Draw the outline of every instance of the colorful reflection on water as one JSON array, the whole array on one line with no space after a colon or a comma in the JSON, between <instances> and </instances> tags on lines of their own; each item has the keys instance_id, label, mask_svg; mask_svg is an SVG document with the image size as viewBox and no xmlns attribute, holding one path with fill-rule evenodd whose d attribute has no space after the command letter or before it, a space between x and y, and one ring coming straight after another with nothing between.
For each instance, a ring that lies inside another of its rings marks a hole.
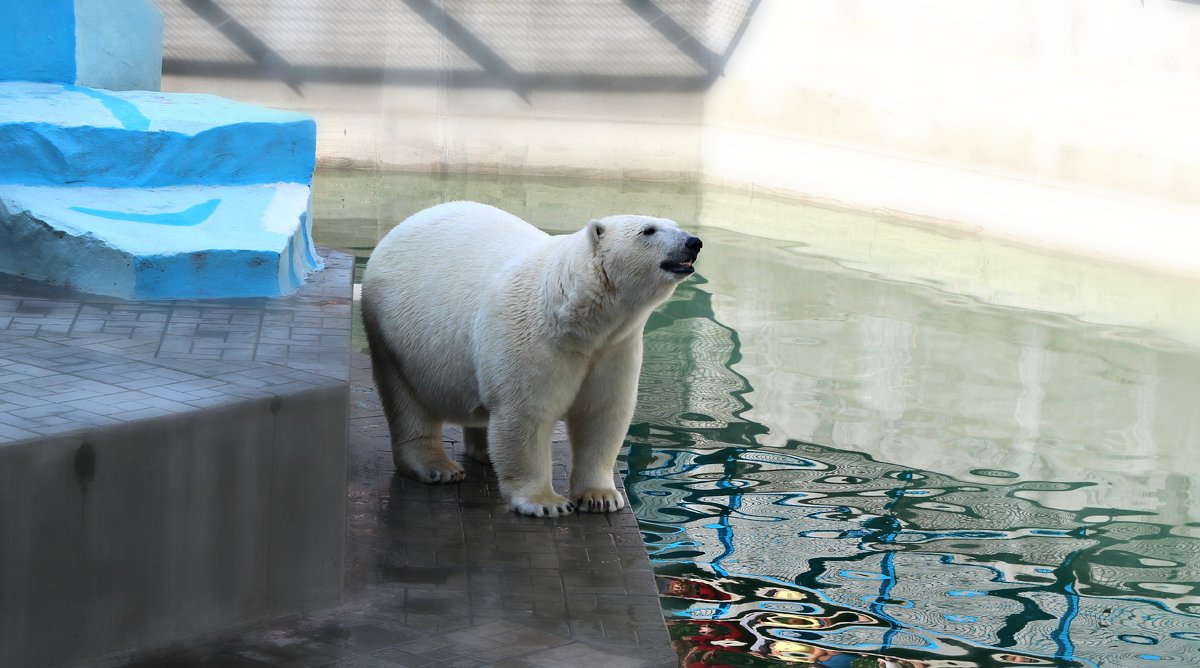
<instances>
[{"instance_id":1,"label":"colorful reflection on water","mask_svg":"<svg viewBox=\"0 0 1200 668\"><path fill-rule=\"evenodd\" d=\"M1200 394L1194 357L1186 347L1040 313L986 307L928 288L857 275L830 263L786 257L776 243L718 232L706 234L699 279L687 284L649 323L638 415L630 431L626 483L657 573L669 630L685 665L765 666L787 663L829 667L1070 666L1200 665L1200 506L1194 474L1200 427L1193 408Z\"/></svg>"}]
</instances>

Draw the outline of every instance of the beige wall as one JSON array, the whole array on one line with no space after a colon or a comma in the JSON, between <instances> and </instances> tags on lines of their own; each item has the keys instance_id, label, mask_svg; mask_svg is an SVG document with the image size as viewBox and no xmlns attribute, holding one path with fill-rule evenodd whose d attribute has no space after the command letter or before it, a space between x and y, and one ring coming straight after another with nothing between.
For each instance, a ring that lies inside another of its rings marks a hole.
<instances>
[{"instance_id":1,"label":"beige wall","mask_svg":"<svg viewBox=\"0 0 1200 668\"><path fill-rule=\"evenodd\" d=\"M767 1L762 4L724 75L705 97L704 173L711 180L824 200L856 207L925 217L1001 237L1199 276L1195 249L1200 236L1200 6L1176 0L1033 0L925 1L851 0L824 3Z\"/></svg>"},{"instance_id":2,"label":"beige wall","mask_svg":"<svg viewBox=\"0 0 1200 668\"><path fill-rule=\"evenodd\" d=\"M1200 147L1200 5L1179 0L838 0L830 2L763 0L720 75L709 87L704 65L623 3L551 3L534 0L444 1L439 6L484 47L482 55L441 24L394 0L347 0L335 12L317 0L225 0L219 7L259 43L239 38L222 17L202 17L181 3L160 1L166 21L166 90L207 92L312 113L317 119L320 164L427 171L606 176L658 180L701 180L932 220L965 230L1200 277ZM657 5L715 55L732 43L730 3L658 0Z\"/></svg>"},{"instance_id":3,"label":"beige wall","mask_svg":"<svg viewBox=\"0 0 1200 668\"><path fill-rule=\"evenodd\" d=\"M1088 187L1200 202L1200 46L1200 6L1177 0L975 0L967 3L950 0L841 0L837 2L790 2L764 1L727 70L706 98L706 125L807 140L890 155Z\"/></svg>"},{"instance_id":4,"label":"beige wall","mask_svg":"<svg viewBox=\"0 0 1200 668\"><path fill-rule=\"evenodd\" d=\"M344 0L335 11L323 0L222 0L220 15L194 11L183 3L158 0L165 18L164 90L217 93L238 99L313 113L318 122L318 157L322 165L420 170L617 176L635 178L696 180L700 175L705 70L619 1L561 3L530 0L448 0L432 4L445 9L444 17L430 17L397 0ZM709 3L670 0L663 4L689 26L705 23Z\"/></svg>"}]
</instances>

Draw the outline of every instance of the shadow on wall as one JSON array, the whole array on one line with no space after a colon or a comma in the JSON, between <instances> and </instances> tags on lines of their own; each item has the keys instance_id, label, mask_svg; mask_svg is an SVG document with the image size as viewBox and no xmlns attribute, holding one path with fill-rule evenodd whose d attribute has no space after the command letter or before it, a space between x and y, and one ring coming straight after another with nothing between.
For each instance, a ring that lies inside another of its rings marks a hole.
<instances>
[{"instance_id":1,"label":"shadow on wall","mask_svg":"<svg viewBox=\"0 0 1200 668\"><path fill-rule=\"evenodd\" d=\"M317 82L504 89L525 97L533 90L612 92L701 92L719 77L761 0L599 0L591 2L539 2L535 0L502 0L480 3L463 0L353 0L337 3L309 0L158 0L167 25L163 74L281 81L301 96L304 83Z\"/></svg>"}]
</instances>

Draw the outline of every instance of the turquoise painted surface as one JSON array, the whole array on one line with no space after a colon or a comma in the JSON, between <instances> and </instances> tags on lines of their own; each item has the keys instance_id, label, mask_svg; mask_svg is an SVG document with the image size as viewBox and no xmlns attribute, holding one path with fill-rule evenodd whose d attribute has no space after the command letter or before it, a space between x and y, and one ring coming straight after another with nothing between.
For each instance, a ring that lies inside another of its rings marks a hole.
<instances>
[{"instance_id":1,"label":"turquoise painted surface","mask_svg":"<svg viewBox=\"0 0 1200 668\"><path fill-rule=\"evenodd\" d=\"M214 96L112 90L159 88L162 18L150 0L0 0L0 22L13 38L0 55L0 185L0 225L9 241L0 250L0 270L101 293L137 298L229 297L282 294L297 288L321 264L312 249L308 216L309 188L315 161L315 123L307 116L242 104Z\"/></svg>"},{"instance_id":2,"label":"turquoise painted surface","mask_svg":"<svg viewBox=\"0 0 1200 668\"><path fill-rule=\"evenodd\" d=\"M0 83L0 145L5 147L5 160L0 163L0 183L39 185L88 185L118 187L146 187L188 185L239 185L284 182L309 183L315 164L315 122L304 115L238 103L213 96L138 92L109 92L46 84Z\"/></svg>"},{"instance_id":3,"label":"turquoise painted surface","mask_svg":"<svg viewBox=\"0 0 1200 668\"><path fill-rule=\"evenodd\" d=\"M292 192L280 193L280 186L203 187L140 189L82 187L7 186L0 190L9 207L29 211L55 229L70 235L89 236L139 257L190 252L199 249L282 251L305 211L305 187L297 185L283 185ZM280 220L263 220L278 195L289 202L276 214Z\"/></svg>"},{"instance_id":4,"label":"turquoise painted surface","mask_svg":"<svg viewBox=\"0 0 1200 668\"><path fill-rule=\"evenodd\" d=\"M0 121L6 124L41 123L67 128L79 126L114 129L127 127L112 112L113 104L126 103L133 105L138 113L149 119L148 131L192 135L223 126L243 123L252 124L286 124L313 121L308 115L243 103L213 95L143 91L102 91L85 93L86 89L79 86L24 82L0 82Z\"/></svg>"},{"instance_id":5,"label":"turquoise painted surface","mask_svg":"<svg viewBox=\"0 0 1200 668\"><path fill-rule=\"evenodd\" d=\"M111 90L160 90L161 77L163 21L160 13L151 0L74 0L78 29L76 33L76 78L72 81L80 85Z\"/></svg>"},{"instance_id":6,"label":"turquoise painted surface","mask_svg":"<svg viewBox=\"0 0 1200 668\"><path fill-rule=\"evenodd\" d=\"M136 280L134 299L178 299L183 298L272 296L282 294L278 278L281 263L286 263L285 271L292 271L290 257L286 254L256 251L232 250L209 250L160 256L145 256L137 258L135 269Z\"/></svg>"},{"instance_id":7,"label":"turquoise painted surface","mask_svg":"<svg viewBox=\"0 0 1200 668\"><path fill-rule=\"evenodd\" d=\"M120 129L96 128L66 128L42 124L0 125L0 144L9 148L5 163L0 164L0 183L36 185L82 185L132 188L185 185L242 185L284 182L307 183L315 164L315 126L311 120L282 125L246 123L218 128L193 136L164 132L136 134Z\"/></svg>"},{"instance_id":8,"label":"turquoise painted surface","mask_svg":"<svg viewBox=\"0 0 1200 668\"><path fill-rule=\"evenodd\" d=\"M305 212L301 217L301 224L304 234L295 234L289 242L289 252L285 254L286 264L286 278L281 274L281 290L286 293L298 288L303 284L308 272L313 268L322 266L322 261L317 255L313 241L311 219L309 213Z\"/></svg>"},{"instance_id":9,"label":"turquoise painted surface","mask_svg":"<svg viewBox=\"0 0 1200 668\"><path fill-rule=\"evenodd\" d=\"M6 241L0 244L0 272L76 287L86 286L86 292L130 298L134 295L134 278L128 253L118 250L92 237L76 237L43 225L20 203L4 195L9 187L0 187L0 238Z\"/></svg>"},{"instance_id":10,"label":"turquoise painted surface","mask_svg":"<svg viewBox=\"0 0 1200 668\"><path fill-rule=\"evenodd\" d=\"M0 270L99 293L139 299L266 296L291 293L321 264L312 247L309 213L310 189L297 183L276 185L180 187L150 189L8 185L0 188L0 232L10 243L0 244Z\"/></svg>"},{"instance_id":11,"label":"turquoise painted surface","mask_svg":"<svg viewBox=\"0 0 1200 668\"><path fill-rule=\"evenodd\" d=\"M76 79L75 8L73 0L0 0L0 22L6 34L5 44L0 50L0 81L15 80L73 83Z\"/></svg>"},{"instance_id":12,"label":"turquoise painted surface","mask_svg":"<svg viewBox=\"0 0 1200 668\"><path fill-rule=\"evenodd\" d=\"M150 129L150 119L142 113L138 106L134 103L105 91L85 87L68 85L64 86L64 90L83 95L98 101L105 107L120 124L122 128L127 130L146 131Z\"/></svg>"},{"instance_id":13,"label":"turquoise painted surface","mask_svg":"<svg viewBox=\"0 0 1200 668\"><path fill-rule=\"evenodd\" d=\"M47 82L84 85L114 90L158 90L161 80L162 42L162 16L150 0L0 0L0 23L9 37L0 53L0 80Z\"/></svg>"},{"instance_id":14,"label":"turquoise painted surface","mask_svg":"<svg viewBox=\"0 0 1200 668\"><path fill-rule=\"evenodd\" d=\"M176 212L144 213L96 209L78 206L70 206L69 210L105 219L181 227L191 227L202 223L207 220L221 203L220 198L214 198L207 201Z\"/></svg>"}]
</instances>

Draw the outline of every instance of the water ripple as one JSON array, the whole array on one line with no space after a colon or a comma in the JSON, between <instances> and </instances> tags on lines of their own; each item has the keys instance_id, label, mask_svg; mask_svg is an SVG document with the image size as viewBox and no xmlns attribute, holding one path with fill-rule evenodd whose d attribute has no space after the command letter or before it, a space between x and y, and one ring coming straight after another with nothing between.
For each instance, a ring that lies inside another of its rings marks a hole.
<instances>
[{"instance_id":1,"label":"water ripple","mask_svg":"<svg viewBox=\"0 0 1200 668\"><path fill-rule=\"evenodd\" d=\"M792 663L828 666L1008 666L1181 665L1200 662L1200 540L1192 524L1170 524L1147 510L1096 505L1094 492L1106 483L1098 479L1054 480L995 466L962 467L958 475L891 461L863 451L779 438L759 418L767 415L751 401L762 394L738 370L742 352L738 333L714 320L704 290L685 289L650 323L640 408L628 438L626 485L655 568L672 638L686 664L770 665ZM872 408L846 405L834 412L844 426L873 421ZM874 368L880 356L864 356L856 362Z\"/></svg>"}]
</instances>

